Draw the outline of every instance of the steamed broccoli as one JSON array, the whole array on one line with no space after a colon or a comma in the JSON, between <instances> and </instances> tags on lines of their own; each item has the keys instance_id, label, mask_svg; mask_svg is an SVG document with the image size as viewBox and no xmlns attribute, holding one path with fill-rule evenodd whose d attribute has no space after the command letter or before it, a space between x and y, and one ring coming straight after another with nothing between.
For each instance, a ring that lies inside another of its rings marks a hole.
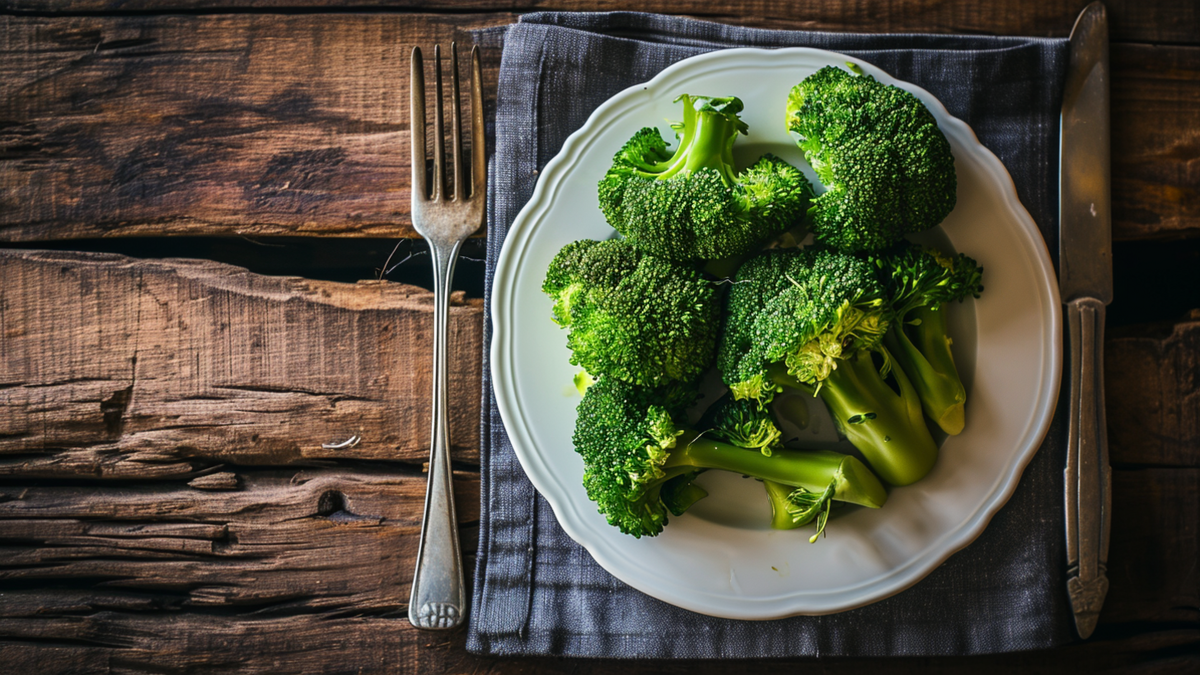
<instances>
[{"instance_id":1,"label":"steamed broccoli","mask_svg":"<svg viewBox=\"0 0 1200 675\"><path fill-rule=\"evenodd\" d=\"M579 407L573 442L585 465L583 480L588 495L611 525L635 537L658 535L676 508L686 508L699 496L691 482L697 472L707 469L725 470L822 494L833 487L831 498L877 508L886 501L886 492L875 476L853 457L830 453L777 449L769 458L756 450L750 450L725 443L676 423L688 397L675 392L634 385L609 377L602 377L588 389Z\"/></svg>"},{"instance_id":2,"label":"steamed broccoli","mask_svg":"<svg viewBox=\"0 0 1200 675\"><path fill-rule=\"evenodd\" d=\"M923 477L935 463L938 452L925 424L918 395L901 368L894 368L882 340L889 326L890 311L872 265L864 260L821 247L799 249L770 250L748 261L739 271L727 297L728 312L717 359L724 379L734 397L768 402L783 385L815 387L843 434L861 451L880 478L894 485L907 485ZM889 370L897 385L898 394L885 379Z\"/></svg>"},{"instance_id":3,"label":"steamed broccoli","mask_svg":"<svg viewBox=\"0 0 1200 675\"><path fill-rule=\"evenodd\" d=\"M982 290L981 280L982 270L973 259L963 254L948 256L934 249L905 244L871 258L878 268L896 319L885 336L885 344L896 361L909 377L921 400L925 413L947 433L953 435L961 432L965 424L964 408L966 393L951 355L951 340L946 333L945 304L952 301L961 301L968 297L978 297Z\"/></svg>"},{"instance_id":4,"label":"steamed broccoli","mask_svg":"<svg viewBox=\"0 0 1200 675\"><path fill-rule=\"evenodd\" d=\"M684 121L678 126L679 146L672 153L656 128L642 128L616 153L613 164L599 184L599 203L608 223L635 245L656 256L682 261L719 259L747 253L767 238L794 226L805 216L813 189L801 171L769 153L739 174L733 164L732 147L737 135L748 130L738 116L743 104L738 98L714 98L683 95Z\"/></svg>"},{"instance_id":5,"label":"steamed broccoli","mask_svg":"<svg viewBox=\"0 0 1200 675\"><path fill-rule=\"evenodd\" d=\"M810 228L817 240L849 252L881 250L897 242L903 234L919 232L937 225L950 213L956 202L956 174L950 146L929 110L913 95L897 87L882 84L869 75L855 74L827 65L795 86L788 96L786 128L800 136L799 145L827 191L813 200Z\"/></svg>"},{"instance_id":6,"label":"steamed broccoli","mask_svg":"<svg viewBox=\"0 0 1200 675\"><path fill-rule=\"evenodd\" d=\"M572 352L571 363L582 367L593 376L605 375L640 384L658 385L671 380L692 381L710 367L719 330L720 302L716 287L693 269L642 253L625 240L596 241L582 240L568 244L554 257L541 288L553 299L553 320L569 330L568 345Z\"/></svg>"}]
</instances>

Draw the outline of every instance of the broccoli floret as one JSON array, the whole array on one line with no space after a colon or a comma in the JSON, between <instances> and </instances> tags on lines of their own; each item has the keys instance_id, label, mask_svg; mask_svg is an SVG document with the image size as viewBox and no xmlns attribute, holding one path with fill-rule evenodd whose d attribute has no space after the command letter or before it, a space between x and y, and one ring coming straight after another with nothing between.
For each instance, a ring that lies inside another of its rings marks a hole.
<instances>
[{"instance_id":1,"label":"broccoli floret","mask_svg":"<svg viewBox=\"0 0 1200 675\"><path fill-rule=\"evenodd\" d=\"M964 405L967 396L951 353L951 339L946 333L945 303L981 295L982 268L971 258L963 254L948 256L935 249L916 246L907 243L871 258L878 268L896 319L885 336L885 344L896 361L909 377L921 400L925 413L947 433L953 435L960 433L965 425Z\"/></svg>"},{"instance_id":2,"label":"broccoli floret","mask_svg":"<svg viewBox=\"0 0 1200 675\"><path fill-rule=\"evenodd\" d=\"M737 136L748 129L738 116L743 104L736 98L713 98L683 95L684 121L678 126L679 146L673 153L655 128L642 128L616 153L613 164L599 184L599 203L608 223L635 245L656 256L682 261L722 259L747 253L767 238L794 226L804 217L813 193L811 185L801 171L772 155L764 155L753 165L738 174L733 164L732 147Z\"/></svg>"},{"instance_id":3,"label":"broccoli floret","mask_svg":"<svg viewBox=\"0 0 1200 675\"><path fill-rule=\"evenodd\" d=\"M941 223L955 206L957 183L951 147L930 111L912 94L895 86L882 84L869 75L855 74L827 65L791 89L787 105L786 127L800 137L799 145L827 191L812 201L810 228L817 240L849 252L881 250L897 242L904 234L922 231Z\"/></svg>"},{"instance_id":4,"label":"broccoli floret","mask_svg":"<svg viewBox=\"0 0 1200 675\"><path fill-rule=\"evenodd\" d=\"M657 535L667 523L673 507L679 506L679 491L688 491L695 474L703 470L725 470L822 494L834 483L833 498L875 508L886 502L886 492L875 476L856 460L838 454L778 449L769 458L758 451L738 447L675 423L688 398L677 393L627 383L615 378L602 377L588 389L579 407L573 442L585 465L583 482L589 497L611 524L636 537ZM684 497L685 509L690 503L693 493Z\"/></svg>"},{"instance_id":5,"label":"broccoli floret","mask_svg":"<svg viewBox=\"0 0 1200 675\"><path fill-rule=\"evenodd\" d=\"M782 433L769 411L761 403L747 399L736 399L726 395L711 406L701 421L701 426L709 430L719 439L742 448L757 450L766 456L771 456L775 450L782 447Z\"/></svg>"},{"instance_id":6,"label":"broccoli floret","mask_svg":"<svg viewBox=\"0 0 1200 675\"><path fill-rule=\"evenodd\" d=\"M727 312L718 352L718 365L735 398L769 402L781 388L769 365L781 361L801 382L821 383L833 368L835 360L858 349L872 349L879 344L888 326L888 315L881 289L868 263L823 247L811 247L804 249L772 249L749 260L737 272L727 298Z\"/></svg>"},{"instance_id":7,"label":"broccoli floret","mask_svg":"<svg viewBox=\"0 0 1200 675\"><path fill-rule=\"evenodd\" d=\"M861 451L880 478L894 485L907 485L923 477L936 461L937 449L922 417L920 400L902 369L891 367L891 358L881 341L890 324L890 310L872 264L859 258L818 246L800 250L771 250L747 262L738 273L728 295L728 314L719 350L719 363L725 381L734 397L768 402L782 386L814 387L844 435ZM899 391L894 391L885 379L890 369Z\"/></svg>"},{"instance_id":8,"label":"broccoli floret","mask_svg":"<svg viewBox=\"0 0 1200 675\"><path fill-rule=\"evenodd\" d=\"M694 380L711 366L719 327L720 302L717 288L694 269L642 253L625 240L596 241L582 240L567 245L554 257L541 288L553 299L553 321L569 330L568 345L572 352L571 363L583 367L590 375L614 377L640 384L657 385L672 380Z\"/></svg>"}]
</instances>

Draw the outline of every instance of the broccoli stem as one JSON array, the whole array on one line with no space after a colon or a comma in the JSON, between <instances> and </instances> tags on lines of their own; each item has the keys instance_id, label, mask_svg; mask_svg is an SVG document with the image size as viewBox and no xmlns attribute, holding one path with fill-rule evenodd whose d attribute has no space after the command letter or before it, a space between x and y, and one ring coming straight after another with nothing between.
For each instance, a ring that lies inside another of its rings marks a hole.
<instances>
[{"instance_id":1,"label":"broccoli stem","mask_svg":"<svg viewBox=\"0 0 1200 675\"><path fill-rule=\"evenodd\" d=\"M885 482L898 486L908 485L925 476L936 462L938 450L926 426L917 392L901 367L890 369L900 388L899 395L886 383L873 361L870 350L860 350L855 354L839 361L818 392L836 423L853 445L863 453L871 467ZM885 357L891 358L885 349Z\"/></svg>"},{"instance_id":2,"label":"broccoli stem","mask_svg":"<svg viewBox=\"0 0 1200 675\"><path fill-rule=\"evenodd\" d=\"M694 484L694 480L701 471L689 471L682 474L674 476L663 483L660 490L660 497L667 508L673 515L680 516L693 504L708 495L707 491L703 488Z\"/></svg>"},{"instance_id":3,"label":"broccoli stem","mask_svg":"<svg viewBox=\"0 0 1200 675\"><path fill-rule=\"evenodd\" d=\"M772 528L788 530L816 521L817 532L809 538L809 543L815 543L824 533L833 504L833 495L837 484L831 483L824 492L818 493L799 488L794 489L790 487L770 481L764 481L773 513Z\"/></svg>"},{"instance_id":4,"label":"broccoli stem","mask_svg":"<svg viewBox=\"0 0 1200 675\"><path fill-rule=\"evenodd\" d=\"M735 176L732 160L732 145L739 132L736 121L725 114L714 111L695 111L689 102L684 106L685 112L684 128L679 148L667 165L656 177L663 181L682 173L691 173L703 168L714 169L720 174L726 185L733 185Z\"/></svg>"},{"instance_id":5,"label":"broccoli stem","mask_svg":"<svg viewBox=\"0 0 1200 675\"><path fill-rule=\"evenodd\" d=\"M951 351L951 341L946 333L945 306L934 310L926 305L911 309L906 318L911 324L901 327L898 322L893 324L885 337L885 343L902 369L912 377L912 383L920 398L925 414L947 433L953 435L960 433L965 425L964 408L966 393L956 368Z\"/></svg>"},{"instance_id":6,"label":"broccoli stem","mask_svg":"<svg viewBox=\"0 0 1200 675\"><path fill-rule=\"evenodd\" d=\"M804 522L798 522L788 510L789 497L796 488L769 480L763 480L763 484L766 490L772 510L772 518L771 525L772 529L787 530L799 528L811 521L811 517Z\"/></svg>"},{"instance_id":7,"label":"broccoli stem","mask_svg":"<svg viewBox=\"0 0 1200 675\"><path fill-rule=\"evenodd\" d=\"M756 451L738 447L704 436L693 430L686 430L680 435L663 468L665 472L681 466L702 469L720 469L819 493L834 485L833 499L875 508L881 507L888 497L884 487L865 465L855 457L831 451L777 449L769 458Z\"/></svg>"}]
</instances>

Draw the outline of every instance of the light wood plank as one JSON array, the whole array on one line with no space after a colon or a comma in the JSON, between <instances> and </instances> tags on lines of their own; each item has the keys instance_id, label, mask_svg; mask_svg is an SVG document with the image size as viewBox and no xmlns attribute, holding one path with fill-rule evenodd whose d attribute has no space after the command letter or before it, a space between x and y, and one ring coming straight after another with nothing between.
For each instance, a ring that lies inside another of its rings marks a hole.
<instances>
[{"instance_id":1,"label":"light wood plank","mask_svg":"<svg viewBox=\"0 0 1200 675\"><path fill-rule=\"evenodd\" d=\"M0 224L0 241L143 235L319 235L389 237L415 236L409 217L409 55L413 46L474 42L468 31L513 22L513 15L439 15L371 14L323 16L178 16L57 19L0 16ZM489 97L494 90L499 51L489 47L483 54Z\"/></svg>"},{"instance_id":2,"label":"light wood plank","mask_svg":"<svg viewBox=\"0 0 1200 675\"><path fill-rule=\"evenodd\" d=\"M185 476L218 464L261 465L311 464L333 459L423 462L427 458L432 384L432 293L392 282L339 283L254 275L236 267L198 260L138 260L117 255L0 250L0 429L0 475L31 477L73 476L146 479ZM450 312L450 430L456 459L473 463L477 459L482 345L482 302L455 294ZM329 447L356 437L360 439L343 447Z\"/></svg>"}]
</instances>

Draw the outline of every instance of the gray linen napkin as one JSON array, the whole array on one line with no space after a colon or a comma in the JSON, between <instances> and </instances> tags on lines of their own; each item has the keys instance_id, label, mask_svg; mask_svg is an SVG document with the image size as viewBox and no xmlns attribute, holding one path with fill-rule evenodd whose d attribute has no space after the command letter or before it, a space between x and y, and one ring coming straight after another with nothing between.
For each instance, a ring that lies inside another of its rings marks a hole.
<instances>
[{"instance_id":1,"label":"gray linen napkin","mask_svg":"<svg viewBox=\"0 0 1200 675\"><path fill-rule=\"evenodd\" d=\"M505 432L490 385L487 347L493 327L485 321L481 528L467 648L473 652L497 655L556 655L615 658L721 658L980 654L1051 647L1073 639L1065 594L1062 466L1065 458L1065 406L1060 404L1046 441L1023 475L1017 491L979 538L909 590L871 605L838 614L760 622L726 620L696 614L653 599L613 578L559 528L552 511L525 477ZM509 226L532 193L539 171L600 103L627 87L650 79L668 65L699 53L727 47L813 46L851 54L932 92L1003 161L1052 252L1057 251L1056 188L1058 117L1067 56L1065 40L964 36L844 34L756 30L647 14L528 14L504 33L489 191L487 306L494 266Z\"/></svg>"}]
</instances>

